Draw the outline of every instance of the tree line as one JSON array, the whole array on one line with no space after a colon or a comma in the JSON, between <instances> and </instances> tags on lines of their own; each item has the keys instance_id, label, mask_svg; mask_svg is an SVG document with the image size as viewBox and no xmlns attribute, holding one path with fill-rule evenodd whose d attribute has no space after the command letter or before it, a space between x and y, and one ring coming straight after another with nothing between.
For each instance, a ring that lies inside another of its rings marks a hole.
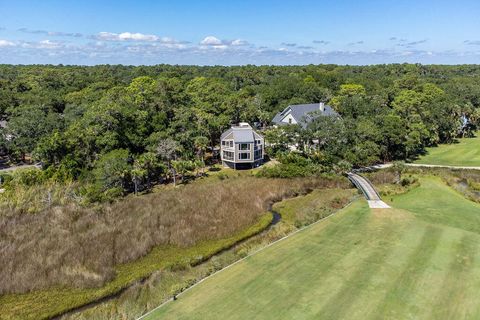
<instances>
[{"instance_id":1,"label":"tree line","mask_svg":"<svg viewBox=\"0 0 480 320\"><path fill-rule=\"evenodd\" d=\"M291 161L292 157L280 156L292 142L298 145L302 159L327 170L340 163L356 166L378 162L413 158L432 145L451 142L460 135L472 135L480 121L480 66L470 65L450 66L396 64L369 66L338 66L334 65L209 67L160 65L154 66L56 66L42 65L22 66L0 65L0 119L7 124L0 129L0 149L13 163L30 157L43 163L45 176L51 179L64 180L71 179L91 182L90 194L135 192L162 181L175 179L189 171L202 172L207 151L218 145L220 134L233 123L243 121L257 124L260 128L268 128L273 115L290 104L327 102L339 113L341 117L318 117L305 128L298 126L266 130L265 134L272 147L268 150L270 155Z\"/></svg>"}]
</instances>

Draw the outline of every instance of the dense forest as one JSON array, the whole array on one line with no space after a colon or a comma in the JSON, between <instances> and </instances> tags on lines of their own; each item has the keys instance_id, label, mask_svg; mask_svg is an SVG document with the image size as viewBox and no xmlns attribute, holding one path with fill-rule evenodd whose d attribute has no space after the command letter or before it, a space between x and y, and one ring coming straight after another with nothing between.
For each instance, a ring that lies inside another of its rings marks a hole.
<instances>
[{"instance_id":1,"label":"dense forest","mask_svg":"<svg viewBox=\"0 0 480 320\"><path fill-rule=\"evenodd\" d=\"M218 144L221 133L232 124L242 121L253 123L264 130L270 146L268 154L284 163L301 163L303 168L326 171L339 166L359 166L385 161L413 159L424 151L425 147L441 143L450 143L457 137L472 134L480 122L480 66L471 65L449 66L399 64L368 66L338 66L334 65L209 67L160 65L154 66L22 66L0 65L0 151L12 164L31 159L42 162L44 170L22 175L22 183L33 184L37 181L84 181L83 194L94 201L148 188L154 184L188 172L199 172L204 166L205 155ZM304 128L294 126L278 129L268 129L273 115L290 104L322 102L329 103L341 117L319 117ZM288 144L300 144L298 155L285 154ZM13 178L4 175L4 182Z\"/></svg>"}]
</instances>

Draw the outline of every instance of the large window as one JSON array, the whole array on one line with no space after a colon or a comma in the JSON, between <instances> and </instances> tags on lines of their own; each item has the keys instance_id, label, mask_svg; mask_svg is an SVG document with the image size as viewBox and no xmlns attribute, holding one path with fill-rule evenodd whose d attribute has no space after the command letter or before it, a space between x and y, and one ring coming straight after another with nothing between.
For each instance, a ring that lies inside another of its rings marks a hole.
<instances>
[{"instance_id":1,"label":"large window","mask_svg":"<svg viewBox=\"0 0 480 320\"><path fill-rule=\"evenodd\" d=\"M223 159L226 160L234 160L234 153L229 151L223 151Z\"/></svg>"},{"instance_id":2,"label":"large window","mask_svg":"<svg viewBox=\"0 0 480 320\"><path fill-rule=\"evenodd\" d=\"M249 160L250 158L250 153L248 152L243 152L239 153L239 159L242 160Z\"/></svg>"},{"instance_id":3,"label":"large window","mask_svg":"<svg viewBox=\"0 0 480 320\"><path fill-rule=\"evenodd\" d=\"M257 150L254 152L254 156L255 160L260 159L258 158L262 158L262 150L260 149L261 150Z\"/></svg>"},{"instance_id":4,"label":"large window","mask_svg":"<svg viewBox=\"0 0 480 320\"><path fill-rule=\"evenodd\" d=\"M246 143L241 143L239 146L239 150L250 150L250 144Z\"/></svg>"}]
</instances>

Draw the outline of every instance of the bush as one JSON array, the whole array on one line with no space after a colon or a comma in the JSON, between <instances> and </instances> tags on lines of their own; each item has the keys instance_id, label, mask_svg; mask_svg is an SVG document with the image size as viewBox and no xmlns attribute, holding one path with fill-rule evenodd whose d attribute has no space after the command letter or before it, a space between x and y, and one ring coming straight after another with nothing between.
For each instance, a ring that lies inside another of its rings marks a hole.
<instances>
[{"instance_id":1,"label":"bush","mask_svg":"<svg viewBox=\"0 0 480 320\"><path fill-rule=\"evenodd\" d=\"M400 184L404 187L412 185L418 182L418 179L416 177L409 175L410 176L403 177L400 182Z\"/></svg>"},{"instance_id":2,"label":"bush","mask_svg":"<svg viewBox=\"0 0 480 320\"><path fill-rule=\"evenodd\" d=\"M12 175L7 173L0 173L0 181L1 181L0 185L5 186L3 185L8 185L13 179Z\"/></svg>"},{"instance_id":3,"label":"bush","mask_svg":"<svg viewBox=\"0 0 480 320\"><path fill-rule=\"evenodd\" d=\"M324 167L320 165L311 164L303 165L292 163L284 164L283 163L273 166L266 166L260 169L257 176L261 177L276 178L286 178L301 177L316 176L322 174L324 171Z\"/></svg>"},{"instance_id":4,"label":"bush","mask_svg":"<svg viewBox=\"0 0 480 320\"><path fill-rule=\"evenodd\" d=\"M313 162L308 158L307 158L300 154L295 152L284 152L277 154L277 159L280 163L285 164L295 164L301 166L306 166L311 164Z\"/></svg>"},{"instance_id":5,"label":"bush","mask_svg":"<svg viewBox=\"0 0 480 320\"><path fill-rule=\"evenodd\" d=\"M42 171L38 169L21 169L23 170L18 170L13 173L13 177L12 181L13 183L17 183L26 186L32 186L38 184L39 184L45 181L46 176L43 171Z\"/></svg>"}]
</instances>

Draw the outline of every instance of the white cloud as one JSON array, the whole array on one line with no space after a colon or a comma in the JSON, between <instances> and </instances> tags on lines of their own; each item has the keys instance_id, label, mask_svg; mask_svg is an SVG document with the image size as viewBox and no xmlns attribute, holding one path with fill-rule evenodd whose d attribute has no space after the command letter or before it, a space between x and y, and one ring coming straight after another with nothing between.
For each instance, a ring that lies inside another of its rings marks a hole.
<instances>
[{"instance_id":1,"label":"white cloud","mask_svg":"<svg viewBox=\"0 0 480 320\"><path fill-rule=\"evenodd\" d=\"M55 49L59 48L63 46L63 43L49 40L43 40L39 42L38 43L36 46L37 48L50 49Z\"/></svg>"},{"instance_id":2,"label":"white cloud","mask_svg":"<svg viewBox=\"0 0 480 320\"><path fill-rule=\"evenodd\" d=\"M0 48L2 52L13 53L0 55L0 63L60 63L85 64L108 63L143 64L169 63L178 64L291 64L330 63L353 64L396 63L410 62L433 63L478 63L480 58L480 48L472 45L478 43L473 40L464 42L473 50L462 52L454 51L450 52L428 51L416 50L405 47L396 47L389 49L376 49L362 50L360 46L343 51L321 50L319 45L325 45L329 41L319 40L313 42L318 45L314 47L300 45L274 49L263 46L255 46L242 39L225 40L211 35L196 43L183 42L169 37L163 37L156 35L127 32L119 33L103 32L77 40L73 39L64 40L48 38L49 34L38 33L43 37L51 40L33 41L14 40L16 41L0 40ZM396 38L395 43L409 43L414 42ZM82 39L95 39L89 42ZM358 40L354 45L362 44ZM417 44L425 42L421 40Z\"/></svg>"},{"instance_id":3,"label":"white cloud","mask_svg":"<svg viewBox=\"0 0 480 320\"><path fill-rule=\"evenodd\" d=\"M52 31L40 30L33 30L26 28L20 28L16 30L23 33L25 33L50 36L61 37L71 37L78 38L83 37L83 34L79 33L63 32Z\"/></svg>"},{"instance_id":4,"label":"white cloud","mask_svg":"<svg viewBox=\"0 0 480 320\"><path fill-rule=\"evenodd\" d=\"M219 39L213 36L206 36L200 43L201 45L210 46L219 46L223 45L223 42Z\"/></svg>"},{"instance_id":5,"label":"white cloud","mask_svg":"<svg viewBox=\"0 0 480 320\"><path fill-rule=\"evenodd\" d=\"M480 41L478 40L466 40L462 43L469 45L480 45Z\"/></svg>"},{"instance_id":6,"label":"white cloud","mask_svg":"<svg viewBox=\"0 0 480 320\"><path fill-rule=\"evenodd\" d=\"M241 39L237 39L230 42L232 43L229 43L233 46L245 46L249 45L249 42L245 40Z\"/></svg>"},{"instance_id":7,"label":"white cloud","mask_svg":"<svg viewBox=\"0 0 480 320\"><path fill-rule=\"evenodd\" d=\"M1 40L0 38L0 47L10 47L15 46L15 43L12 42L7 40Z\"/></svg>"},{"instance_id":8,"label":"white cloud","mask_svg":"<svg viewBox=\"0 0 480 320\"><path fill-rule=\"evenodd\" d=\"M146 41L148 42L157 41L160 39L157 35L153 35L138 33L124 32L119 34L117 33L105 32L101 32L94 36L95 39L106 41Z\"/></svg>"},{"instance_id":9,"label":"white cloud","mask_svg":"<svg viewBox=\"0 0 480 320\"><path fill-rule=\"evenodd\" d=\"M140 33L135 33L125 32L118 35L121 40L125 40L144 41L156 41L159 39L158 36L154 35L148 35Z\"/></svg>"},{"instance_id":10,"label":"white cloud","mask_svg":"<svg viewBox=\"0 0 480 320\"><path fill-rule=\"evenodd\" d=\"M200 45L200 49L204 50L210 48L224 50L231 48L235 48L244 47L250 45L248 41L242 39L228 40L222 40L214 36L207 36L199 43Z\"/></svg>"}]
</instances>

